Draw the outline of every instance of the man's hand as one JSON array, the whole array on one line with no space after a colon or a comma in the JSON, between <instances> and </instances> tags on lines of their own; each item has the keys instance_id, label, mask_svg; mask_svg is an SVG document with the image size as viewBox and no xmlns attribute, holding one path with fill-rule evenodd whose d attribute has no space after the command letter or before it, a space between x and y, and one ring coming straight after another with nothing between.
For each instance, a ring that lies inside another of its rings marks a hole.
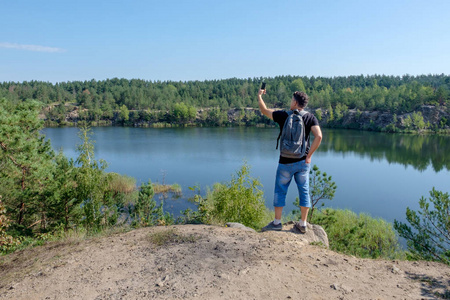
<instances>
[{"instance_id":1,"label":"man's hand","mask_svg":"<svg viewBox=\"0 0 450 300\"><path fill-rule=\"evenodd\" d=\"M305 163L308 164L312 163L311 162L311 157L309 156L308 155L305 159Z\"/></svg>"},{"instance_id":2,"label":"man's hand","mask_svg":"<svg viewBox=\"0 0 450 300\"><path fill-rule=\"evenodd\" d=\"M260 96L264 94L266 94L266 90L264 89L265 90L261 89L258 91L258 96Z\"/></svg>"}]
</instances>

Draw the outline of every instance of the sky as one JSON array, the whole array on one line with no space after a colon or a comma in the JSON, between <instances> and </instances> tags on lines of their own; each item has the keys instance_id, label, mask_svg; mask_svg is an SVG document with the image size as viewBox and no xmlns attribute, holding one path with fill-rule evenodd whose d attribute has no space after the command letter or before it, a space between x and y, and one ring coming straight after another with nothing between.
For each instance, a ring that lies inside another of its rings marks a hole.
<instances>
[{"instance_id":1,"label":"sky","mask_svg":"<svg viewBox=\"0 0 450 300\"><path fill-rule=\"evenodd\" d=\"M100 0L54 1L16 0L3 2L1 6L0 31L0 82L47 81L53 83L80 80L104 80L110 78L143 79L153 81L166 81L215 80L233 78L275 77L285 75L306 76L393 75L450 74L450 0L374 0L370 1L356 0L296 0L249 1L245 0L212 1L200 0L128 1Z\"/></svg>"}]
</instances>

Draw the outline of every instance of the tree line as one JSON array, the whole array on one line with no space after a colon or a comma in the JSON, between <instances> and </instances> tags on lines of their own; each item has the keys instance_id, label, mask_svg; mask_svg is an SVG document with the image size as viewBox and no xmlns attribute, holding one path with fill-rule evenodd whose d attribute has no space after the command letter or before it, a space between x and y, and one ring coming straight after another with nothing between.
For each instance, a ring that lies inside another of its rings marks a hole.
<instances>
[{"instance_id":1,"label":"tree line","mask_svg":"<svg viewBox=\"0 0 450 300\"><path fill-rule=\"evenodd\" d=\"M444 107L448 113L449 107L450 76L442 75L396 76L377 75L365 76L330 77L282 76L270 78L259 78L194 81L149 81L137 79L112 79L53 83L37 81L21 82L0 82L0 96L13 103L17 103L32 99L44 103L46 119L59 123L67 119L67 115L76 110L76 118L94 122L111 121L125 125L131 125L141 121L156 123L160 122L181 124L192 123L199 123L207 125L222 125L226 120L229 109L258 108L256 94L262 81L267 82L267 93L265 100L268 106L276 108L286 108L294 91L305 91L310 97L309 108L328 112L336 120L348 110L389 112L397 115L414 112L423 105L430 105ZM257 123L264 123L263 119L253 115L241 114L241 122L246 125L253 125ZM444 120L442 126L450 125L448 120ZM200 117L196 115L199 110L203 112Z\"/></svg>"}]
</instances>

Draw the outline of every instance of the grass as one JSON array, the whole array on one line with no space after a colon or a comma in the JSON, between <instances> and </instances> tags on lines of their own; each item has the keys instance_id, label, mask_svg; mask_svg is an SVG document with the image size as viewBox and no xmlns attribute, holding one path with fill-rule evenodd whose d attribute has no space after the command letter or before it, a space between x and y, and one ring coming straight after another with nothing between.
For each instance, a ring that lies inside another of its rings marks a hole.
<instances>
[{"instance_id":1,"label":"grass","mask_svg":"<svg viewBox=\"0 0 450 300\"><path fill-rule=\"evenodd\" d=\"M182 191L181 186L178 184L167 185L165 184L154 183L152 184L155 195L156 194L162 194L170 192L180 195Z\"/></svg>"},{"instance_id":2,"label":"grass","mask_svg":"<svg viewBox=\"0 0 450 300\"><path fill-rule=\"evenodd\" d=\"M121 175L116 173L109 173L110 179L108 187L108 189L115 192L126 193L131 193L136 190L136 179L125 175Z\"/></svg>"},{"instance_id":3,"label":"grass","mask_svg":"<svg viewBox=\"0 0 450 300\"><path fill-rule=\"evenodd\" d=\"M200 238L193 235L187 235L177 232L177 231L174 227L167 229L149 234L149 240L154 244L158 246L163 246L171 244L193 243L199 239Z\"/></svg>"}]
</instances>

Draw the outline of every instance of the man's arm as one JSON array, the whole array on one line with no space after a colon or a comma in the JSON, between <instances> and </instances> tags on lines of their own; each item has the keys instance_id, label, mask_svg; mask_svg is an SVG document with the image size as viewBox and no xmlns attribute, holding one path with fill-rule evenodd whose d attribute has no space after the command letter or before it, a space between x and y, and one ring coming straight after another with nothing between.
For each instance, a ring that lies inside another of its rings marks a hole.
<instances>
[{"instance_id":1,"label":"man's arm","mask_svg":"<svg viewBox=\"0 0 450 300\"><path fill-rule=\"evenodd\" d=\"M307 156L305 160L305 163L311 163L311 158L313 154L318 148L321 142L322 138L322 133L320 127L321 126L316 125L311 127L311 132L312 132L314 136L314 140L310 148Z\"/></svg>"},{"instance_id":2,"label":"man's arm","mask_svg":"<svg viewBox=\"0 0 450 300\"><path fill-rule=\"evenodd\" d=\"M272 109L269 109L267 108L265 103L262 98L262 95L266 93L265 90L260 89L258 93L258 103L261 113L273 120L273 112L276 110Z\"/></svg>"}]
</instances>

